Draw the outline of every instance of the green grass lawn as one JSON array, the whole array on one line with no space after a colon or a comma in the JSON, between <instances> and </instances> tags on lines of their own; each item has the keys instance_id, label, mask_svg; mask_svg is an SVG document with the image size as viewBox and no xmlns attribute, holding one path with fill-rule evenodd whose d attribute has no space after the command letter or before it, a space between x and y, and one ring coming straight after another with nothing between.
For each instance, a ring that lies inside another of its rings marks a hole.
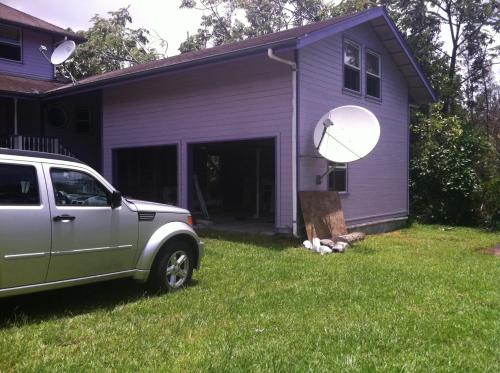
<instances>
[{"instance_id":1,"label":"green grass lawn","mask_svg":"<svg viewBox=\"0 0 500 373\"><path fill-rule=\"evenodd\" d=\"M195 273L192 285L184 291L160 296L144 296L142 288L129 281L118 281L0 300L0 371L135 371L139 370L179 372L198 371L338 371L342 370L421 371L500 371L500 258L485 254L481 251L500 242L500 235L472 229L459 228L444 230L437 226L416 226L385 235L371 236L344 254L322 256L300 249L299 243L277 238L212 233L204 235L207 247L202 270Z\"/></svg>"}]
</instances>

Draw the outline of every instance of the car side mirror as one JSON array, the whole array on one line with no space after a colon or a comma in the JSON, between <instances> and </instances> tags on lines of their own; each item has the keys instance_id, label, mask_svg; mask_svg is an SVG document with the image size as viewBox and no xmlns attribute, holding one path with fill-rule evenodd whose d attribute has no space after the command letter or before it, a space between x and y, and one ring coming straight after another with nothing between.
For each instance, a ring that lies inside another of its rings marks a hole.
<instances>
[{"instance_id":1,"label":"car side mirror","mask_svg":"<svg viewBox=\"0 0 500 373\"><path fill-rule=\"evenodd\" d=\"M121 192L117 191L113 191L111 198L111 206L113 209L116 208L120 207L122 204L122 196Z\"/></svg>"}]
</instances>

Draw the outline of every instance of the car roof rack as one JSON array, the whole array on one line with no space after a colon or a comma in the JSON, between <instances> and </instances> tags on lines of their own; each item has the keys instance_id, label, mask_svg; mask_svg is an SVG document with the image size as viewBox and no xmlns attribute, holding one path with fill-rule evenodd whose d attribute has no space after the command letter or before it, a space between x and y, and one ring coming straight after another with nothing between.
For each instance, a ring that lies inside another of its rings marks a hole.
<instances>
[{"instance_id":1,"label":"car roof rack","mask_svg":"<svg viewBox=\"0 0 500 373\"><path fill-rule=\"evenodd\" d=\"M65 161L74 162L82 164L86 164L79 159L69 156L63 155L45 152L32 151L24 150L17 150L5 148L0 148L0 155L4 155L19 156L26 157L41 158L48 159Z\"/></svg>"}]
</instances>

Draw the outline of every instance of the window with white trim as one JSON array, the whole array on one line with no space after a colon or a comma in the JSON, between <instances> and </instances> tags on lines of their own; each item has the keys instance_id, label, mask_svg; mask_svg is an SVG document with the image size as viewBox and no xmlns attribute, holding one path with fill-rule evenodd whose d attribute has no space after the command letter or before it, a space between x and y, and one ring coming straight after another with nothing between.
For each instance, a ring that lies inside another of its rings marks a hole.
<instances>
[{"instance_id":1,"label":"window with white trim","mask_svg":"<svg viewBox=\"0 0 500 373\"><path fill-rule=\"evenodd\" d=\"M349 41L345 40L343 49L344 51L344 88L348 89L353 91L360 92L360 76L361 72L360 67L360 62L361 58L359 45Z\"/></svg>"},{"instance_id":2,"label":"window with white trim","mask_svg":"<svg viewBox=\"0 0 500 373\"><path fill-rule=\"evenodd\" d=\"M0 24L0 59L4 59L9 60L20 62L22 60L21 45L21 33L20 29L15 27L3 25Z\"/></svg>"},{"instance_id":3,"label":"window with white trim","mask_svg":"<svg viewBox=\"0 0 500 373\"><path fill-rule=\"evenodd\" d=\"M347 163L341 163L329 162L328 167L334 169L328 175L328 189L333 191L342 192L347 192Z\"/></svg>"},{"instance_id":4,"label":"window with white trim","mask_svg":"<svg viewBox=\"0 0 500 373\"><path fill-rule=\"evenodd\" d=\"M378 54L368 51L366 52L365 61L366 87L366 95L377 98L381 98L381 68L380 57Z\"/></svg>"}]
</instances>

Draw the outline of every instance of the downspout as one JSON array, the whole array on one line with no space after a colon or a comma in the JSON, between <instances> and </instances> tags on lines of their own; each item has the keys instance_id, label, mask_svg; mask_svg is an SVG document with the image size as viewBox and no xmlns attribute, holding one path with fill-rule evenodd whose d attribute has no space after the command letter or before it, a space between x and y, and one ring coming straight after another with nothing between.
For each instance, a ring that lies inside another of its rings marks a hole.
<instances>
[{"instance_id":1,"label":"downspout","mask_svg":"<svg viewBox=\"0 0 500 373\"><path fill-rule=\"evenodd\" d=\"M295 237L298 237L297 226L297 116L296 118L297 110L297 66L296 62L281 58L275 55L272 48L268 48L268 56L269 58L278 62L286 64L290 66L292 71L292 197L292 232Z\"/></svg>"}]
</instances>

